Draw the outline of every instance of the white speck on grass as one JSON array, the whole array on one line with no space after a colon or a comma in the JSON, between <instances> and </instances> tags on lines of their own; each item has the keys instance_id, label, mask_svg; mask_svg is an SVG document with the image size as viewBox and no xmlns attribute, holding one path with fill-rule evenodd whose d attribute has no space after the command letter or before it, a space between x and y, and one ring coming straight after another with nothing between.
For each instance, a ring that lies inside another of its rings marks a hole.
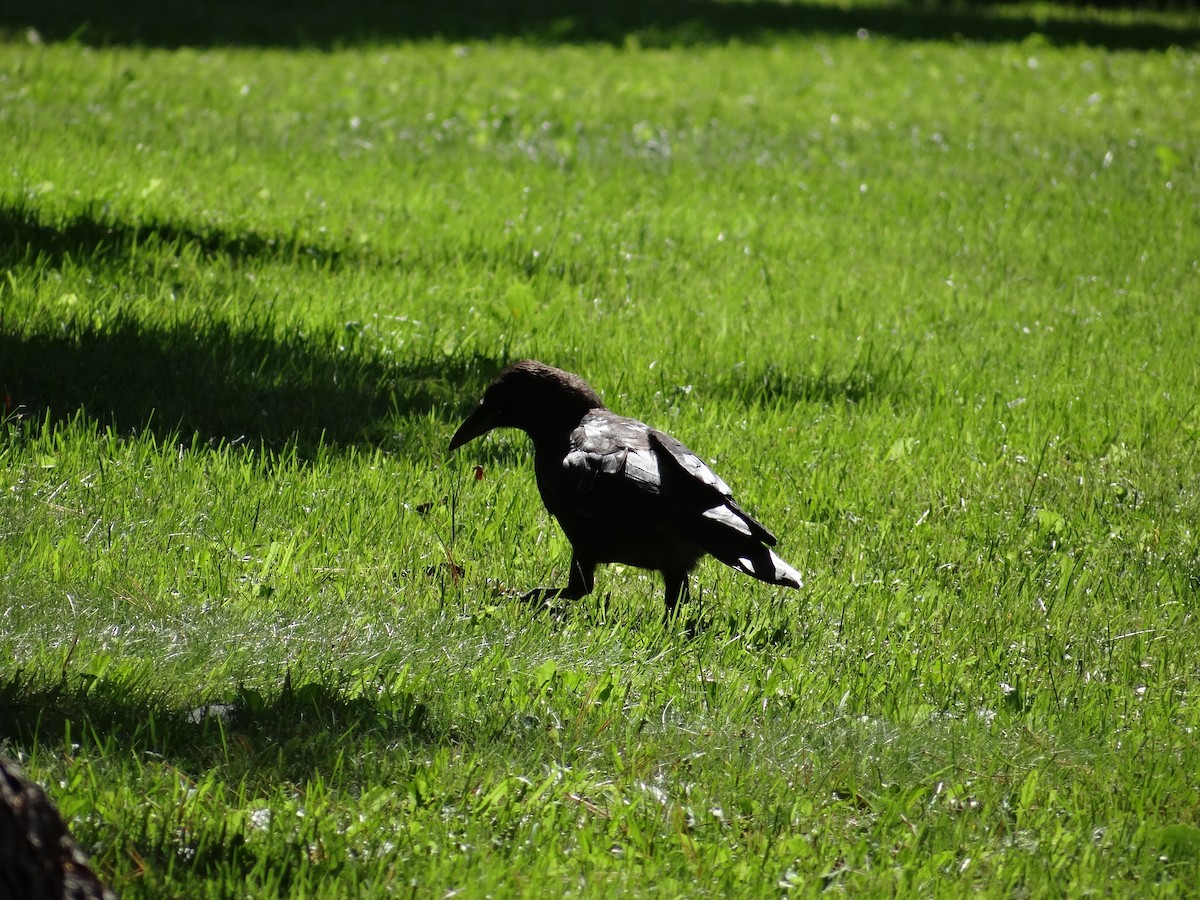
<instances>
[{"instance_id":1,"label":"white speck on grass","mask_svg":"<svg viewBox=\"0 0 1200 900\"><path fill-rule=\"evenodd\" d=\"M661 788L655 785L640 781L635 785L649 795L660 804L665 806L670 803L669 795Z\"/></svg>"},{"instance_id":2,"label":"white speck on grass","mask_svg":"<svg viewBox=\"0 0 1200 900\"><path fill-rule=\"evenodd\" d=\"M264 831L269 829L271 823L272 813L269 808L260 808L252 811L248 818L249 827L253 830Z\"/></svg>"}]
</instances>

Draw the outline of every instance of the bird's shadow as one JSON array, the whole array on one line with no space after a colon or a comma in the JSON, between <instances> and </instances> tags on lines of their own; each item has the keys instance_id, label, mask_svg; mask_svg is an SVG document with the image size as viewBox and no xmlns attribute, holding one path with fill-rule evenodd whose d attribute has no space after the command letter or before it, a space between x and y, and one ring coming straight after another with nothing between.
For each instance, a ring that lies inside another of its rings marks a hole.
<instances>
[{"instance_id":1,"label":"bird's shadow","mask_svg":"<svg viewBox=\"0 0 1200 900\"><path fill-rule=\"evenodd\" d=\"M731 610L701 586L697 586L688 598L672 609L665 608L659 591L642 596L638 589L645 586L626 583L612 589L603 589L576 600L565 600L546 595L530 596L530 591L513 589L504 592L504 599L518 606L530 620L547 623L555 629L624 627L634 623L653 628L653 620L660 622L666 639L692 643L710 636L718 640L739 642L748 649L759 651L773 651L788 644L795 632L791 616L786 607L792 602L786 598L774 600L752 610Z\"/></svg>"}]
</instances>

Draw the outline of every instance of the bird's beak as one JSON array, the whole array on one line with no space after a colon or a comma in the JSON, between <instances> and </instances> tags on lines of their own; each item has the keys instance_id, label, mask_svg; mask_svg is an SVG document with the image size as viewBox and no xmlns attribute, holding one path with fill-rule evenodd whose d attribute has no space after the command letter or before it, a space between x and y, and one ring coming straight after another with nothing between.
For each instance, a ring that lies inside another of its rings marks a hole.
<instances>
[{"instance_id":1,"label":"bird's beak","mask_svg":"<svg viewBox=\"0 0 1200 900\"><path fill-rule=\"evenodd\" d=\"M462 423L452 438L449 445L449 451L453 451L464 444L492 430L497 426L498 412L483 403Z\"/></svg>"}]
</instances>

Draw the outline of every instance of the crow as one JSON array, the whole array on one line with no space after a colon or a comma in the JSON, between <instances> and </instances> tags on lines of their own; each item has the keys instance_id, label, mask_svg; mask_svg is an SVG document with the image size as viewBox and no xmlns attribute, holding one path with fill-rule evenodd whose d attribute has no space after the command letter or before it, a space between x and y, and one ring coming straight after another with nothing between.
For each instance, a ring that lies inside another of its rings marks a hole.
<instances>
[{"instance_id":1,"label":"crow","mask_svg":"<svg viewBox=\"0 0 1200 900\"><path fill-rule=\"evenodd\" d=\"M688 596L688 573L706 553L737 570L769 583L801 589L801 575L768 548L778 543L774 536L735 502L727 485L698 457L676 439L637 420L612 413L582 377L532 360L523 360L506 367L487 388L480 403L456 431L449 444L450 452L498 427L512 427L525 431L533 442L535 478L546 509L557 519L573 548L568 584L561 588L537 588L524 595L526 600L578 599L593 591L595 567L601 563L622 563L663 573L667 614Z\"/></svg>"}]
</instances>

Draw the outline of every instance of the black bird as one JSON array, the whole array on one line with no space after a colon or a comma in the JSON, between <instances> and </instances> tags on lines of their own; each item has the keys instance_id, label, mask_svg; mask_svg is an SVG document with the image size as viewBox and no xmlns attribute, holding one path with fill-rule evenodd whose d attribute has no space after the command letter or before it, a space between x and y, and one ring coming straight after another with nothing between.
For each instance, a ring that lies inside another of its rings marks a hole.
<instances>
[{"instance_id":1,"label":"black bird","mask_svg":"<svg viewBox=\"0 0 1200 900\"><path fill-rule=\"evenodd\" d=\"M513 427L525 431L533 441L536 480L546 509L558 520L573 548L569 581L565 588L536 588L525 595L527 599L579 599L592 591L596 564L621 563L662 572L668 613L688 594L688 573L706 552L735 569L769 583L796 588L803 587L800 574L768 548L778 542L769 531L740 508L725 483L679 441L634 419L622 417L607 409L595 391L581 377L530 359L507 366L486 390L478 407L461 425L448 445L451 451L497 427Z\"/></svg>"}]
</instances>

